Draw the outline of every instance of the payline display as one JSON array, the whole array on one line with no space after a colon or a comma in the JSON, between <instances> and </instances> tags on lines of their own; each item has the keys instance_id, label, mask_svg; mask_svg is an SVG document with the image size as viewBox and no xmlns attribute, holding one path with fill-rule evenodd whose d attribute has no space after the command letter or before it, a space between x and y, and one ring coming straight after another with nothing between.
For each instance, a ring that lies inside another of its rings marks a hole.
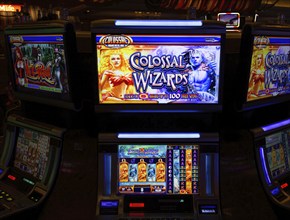
<instances>
[{"instance_id":1,"label":"payline display","mask_svg":"<svg viewBox=\"0 0 290 220\"><path fill-rule=\"evenodd\" d=\"M13 163L13 167L14 167L31 176L32 176L38 180L42 181L45 175L47 169L48 161L50 150L51 143L50 142L50 137L46 135L30 129L24 128L19 128L14 157Z\"/></svg>"},{"instance_id":2,"label":"payline display","mask_svg":"<svg viewBox=\"0 0 290 220\"><path fill-rule=\"evenodd\" d=\"M250 102L267 98L280 96L290 94L290 37L272 36L268 36L261 35L257 36L254 36L251 61L250 74L248 84L247 98L247 102Z\"/></svg>"},{"instance_id":3,"label":"payline display","mask_svg":"<svg viewBox=\"0 0 290 220\"><path fill-rule=\"evenodd\" d=\"M118 191L121 194L146 194L150 195L157 194L175 195L180 194L198 194L199 192L199 146L197 145L119 145L118 148L119 172Z\"/></svg>"},{"instance_id":4,"label":"payline display","mask_svg":"<svg viewBox=\"0 0 290 220\"><path fill-rule=\"evenodd\" d=\"M290 172L290 129L282 131L281 131L271 135L265 137L265 156L267 159L267 163L269 168L270 174L270 176L274 179L276 179Z\"/></svg>"},{"instance_id":5,"label":"payline display","mask_svg":"<svg viewBox=\"0 0 290 220\"><path fill-rule=\"evenodd\" d=\"M99 104L178 104L182 103L197 104L219 104L219 99L220 61L221 57L221 34L200 35L184 34L185 35L163 34L98 34L95 36L97 59L98 84Z\"/></svg>"}]
</instances>

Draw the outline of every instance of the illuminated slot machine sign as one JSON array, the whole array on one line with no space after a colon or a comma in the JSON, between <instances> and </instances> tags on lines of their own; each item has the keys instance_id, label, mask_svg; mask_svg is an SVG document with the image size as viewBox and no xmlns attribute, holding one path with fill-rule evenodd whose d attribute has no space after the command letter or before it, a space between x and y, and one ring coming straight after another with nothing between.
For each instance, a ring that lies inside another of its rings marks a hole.
<instances>
[{"instance_id":1,"label":"illuminated slot machine sign","mask_svg":"<svg viewBox=\"0 0 290 220\"><path fill-rule=\"evenodd\" d=\"M268 125L258 128L252 130L255 138L256 154L259 162L258 166L263 184L267 193L273 201L283 207L290 208L290 202L289 204L290 194L290 128L290 120L288 119L283 121Z\"/></svg>"},{"instance_id":2,"label":"illuminated slot machine sign","mask_svg":"<svg viewBox=\"0 0 290 220\"><path fill-rule=\"evenodd\" d=\"M219 141L218 134L214 133L136 133L100 133L98 147L98 181L97 214L98 219L106 219L110 214L110 219L114 219L125 218L135 213L143 213L143 217L186 218L210 217L214 219L220 219L219 180L219 158L218 153Z\"/></svg>"},{"instance_id":3,"label":"illuminated slot machine sign","mask_svg":"<svg viewBox=\"0 0 290 220\"><path fill-rule=\"evenodd\" d=\"M8 58L10 66L9 73L11 76L13 87L17 96L22 100L26 100L34 102L41 103L68 108L77 108L79 100L75 94L77 85L75 64L74 60L76 56L76 51L75 34L73 28L70 24L61 22L54 24L40 22L39 24L25 24L17 26L8 27L5 31L5 37L8 47Z\"/></svg>"},{"instance_id":4,"label":"illuminated slot machine sign","mask_svg":"<svg viewBox=\"0 0 290 220\"><path fill-rule=\"evenodd\" d=\"M158 194L193 194L198 193L198 146L190 145L174 145L170 146L166 145L119 145L119 193L132 193L137 194L141 193Z\"/></svg>"},{"instance_id":5,"label":"illuminated slot machine sign","mask_svg":"<svg viewBox=\"0 0 290 220\"><path fill-rule=\"evenodd\" d=\"M223 79L223 48L225 32L225 25L220 22L212 23L197 21L145 21L134 21L118 20L111 23L97 21L92 24L92 35L96 64L97 91L96 110L142 110L192 110L217 111L221 109L222 97L221 91Z\"/></svg>"},{"instance_id":6,"label":"illuminated slot machine sign","mask_svg":"<svg viewBox=\"0 0 290 220\"><path fill-rule=\"evenodd\" d=\"M63 134L66 131L63 129L40 123L15 115L10 115L8 119L4 145L1 153L0 164L0 184L1 202L0 209L1 207L0 217L12 216L20 212L24 212L28 209L34 208L44 201L48 194L50 192L55 181L60 161Z\"/></svg>"},{"instance_id":7,"label":"illuminated slot machine sign","mask_svg":"<svg viewBox=\"0 0 290 220\"><path fill-rule=\"evenodd\" d=\"M241 81L240 86L238 86L241 97L243 97L240 103L240 108L249 109L289 101L290 99L290 79L289 75L290 69L289 70L290 58L290 38L289 36L290 30L289 26L246 25L243 31L241 45L241 72L239 80Z\"/></svg>"},{"instance_id":8,"label":"illuminated slot machine sign","mask_svg":"<svg viewBox=\"0 0 290 220\"><path fill-rule=\"evenodd\" d=\"M16 11L20 12L21 11L21 7L24 5L16 4L0 4L0 12L18 12Z\"/></svg>"}]
</instances>

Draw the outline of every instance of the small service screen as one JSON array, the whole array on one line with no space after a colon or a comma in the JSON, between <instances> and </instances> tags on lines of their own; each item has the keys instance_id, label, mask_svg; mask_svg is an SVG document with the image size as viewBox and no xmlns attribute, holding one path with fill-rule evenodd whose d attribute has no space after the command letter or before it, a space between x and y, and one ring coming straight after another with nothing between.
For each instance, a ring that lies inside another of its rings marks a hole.
<instances>
[{"instance_id":1,"label":"small service screen","mask_svg":"<svg viewBox=\"0 0 290 220\"><path fill-rule=\"evenodd\" d=\"M253 50L250 70L250 74L248 86L247 99L248 102L263 99L263 98L276 97L290 93L290 37L261 36L254 36Z\"/></svg>"},{"instance_id":2,"label":"small service screen","mask_svg":"<svg viewBox=\"0 0 290 220\"><path fill-rule=\"evenodd\" d=\"M226 27L229 28L239 28L240 26L240 14L235 12L230 13L229 12L225 13L218 13L217 21L221 21L226 23Z\"/></svg>"},{"instance_id":3,"label":"small service screen","mask_svg":"<svg viewBox=\"0 0 290 220\"><path fill-rule=\"evenodd\" d=\"M63 35L9 35L9 44L12 57L14 76L15 74L16 85L19 89L23 88L35 90L39 90L51 93L68 94L69 90L67 72L64 44L64 39Z\"/></svg>"},{"instance_id":4,"label":"small service screen","mask_svg":"<svg viewBox=\"0 0 290 220\"><path fill-rule=\"evenodd\" d=\"M266 149L265 151L271 176L274 178L276 178L290 171L290 130L285 130L266 137Z\"/></svg>"},{"instance_id":5,"label":"small service screen","mask_svg":"<svg viewBox=\"0 0 290 220\"><path fill-rule=\"evenodd\" d=\"M198 104L217 104L219 101L219 90L221 47L221 35L174 35L170 34L158 35L109 35L96 35L97 70L98 80L98 95L100 104L113 104L111 103L126 104L134 103L141 104L177 104L181 103Z\"/></svg>"},{"instance_id":6,"label":"small service screen","mask_svg":"<svg viewBox=\"0 0 290 220\"><path fill-rule=\"evenodd\" d=\"M124 194L165 194L169 195L178 194L199 194L199 145L119 145L118 149L119 171L118 180L119 193Z\"/></svg>"},{"instance_id":7,"label":"small service screen","mask_svg":"<svg viewBox=\"0 0 290 220\"><path fill-rule=\"evenodd\" d=\"M16 169L17 168L23 172L27 173L40 180L43 179L47 168L49 155L50 151L50 145L51 140L49 136L43 134L36 131L25 128L19 128L19 131L17 139L13 165Z\"/></svg>"}]
</instances>

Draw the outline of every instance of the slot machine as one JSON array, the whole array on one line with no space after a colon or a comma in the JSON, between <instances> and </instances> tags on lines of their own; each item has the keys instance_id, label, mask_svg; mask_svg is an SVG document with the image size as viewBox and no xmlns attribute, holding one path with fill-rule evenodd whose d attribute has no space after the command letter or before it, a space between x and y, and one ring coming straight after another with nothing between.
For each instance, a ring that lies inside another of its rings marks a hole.
<instances>
[{"instance_id":1,"label":"slot machine","mask_svg":"<svg viewBox=\"0 0 290 220\"><path fill-rule=\"evenodd\" d=\"M213 117L221 112L223 105L223 87L225 30L225 24L220 22L171 20L100 20L92 22L91 26L93 51L95 60L94 71L96 79L96 87L95 110L99 123L97 134L98 138L97 150L98 154L98 179L96 209L96 219L173 218L182 217L190 219L221 219L219 183L219 131L213 127L207 125L215 123ZM192 131L198 131L195 135Z\"/></svg>"},{"instance_id":2,"label":"slot machine","mask_svg":"<svg viewBox=\"0 0 290 220\"><path fill-rule=\"evenodd\" d=\"M1 218L6 217L11 217L18 214L24 210L32 209L37 207L43 202L50 192L54 184L58 171L63 144L63 138L65 129L49 125L24 118L18 115L10 115L7 120L5 132L5 142L1 148L0 189L1 197L0 204L1 204L0 213Z\"/></svg>"},{"instance_id":3,"label":"slot machine","mask_svg":"<svg viewBox=\"0 0 290 220\"><path fill-rule=\"evenodd\" d=\"M247 81L248 86L247 91L243 90L243 100L245 100L242 109L251 109L263 106L270 106L267 108L272 110L269 116L269 110L262 114L263 119L259 118L260 122L255 125L252 125L250 131L253 136L257 167L261 182L267 197L274 206L275 211L280 218L282 214L289 214L289 205L287 204L288 192L287 183L288 159L289 155L287 129L289 125L289 116L290 84L289 71L290 49L290 40L289 35L290 31L290 27L286 25L246 25L244 32L244 40L243 44L249 43L250 47L245 47L245 51L251 52L251 60L245 60L245 72L249 73ZM246 63L250 61L250 65Z\"/></svg>"},{"instance_id":4,"label":"slot machine","mask_svg":"<svg viewBox=\"0 0 290 220\"><path fill-rule=\"evenodd\" d=\"M93 192L95 188L85 186L89 183L97 181L89 174L90 170L86 162L90 161L89 167L94 167L95 161L90 159L94 156L92 145L93 140L87 137L83 127L79 123L82 119L85 88L84 78L79 71L75 28L72 23L64 21L43 21L45 22L30 23L10 26L5 29L5 37L7 49L9 72L14 94L19 100L21 104L19 109L8 115L6 129L4 137L5 143L1 150L1 191L3 199L0 217L5 216L13 218L27 216L31 219L44 219L59 218L80 219L80 212L83 219L90 219L89 215L94 216L95 208L91 205L95 199ZM67 198L65 204L61 198Z\"/></svg>"},{"instance_id":5,"label":"slot machine","mask_svg":"<svg viewBox=\"0 0 290 220\"><path fill-rule=\"evenodd\" d=\"M221 211L219 199L219 143L218 134L179 133L99 133L98 154L98 159L99 163L98 172L100 177L98 181L97 219L149 218L198 219L221 219Z\"/></svg>"},{"instance_id":6,"label":"slot machine","mask_svg":"<svg viewBox=\"0 0 290 220\"><path fill-rule=\"evenodd\" d=\"M80 77L78 73L76 64L77 60L76 37L75 31L73 25L67 22L56 21L54 22L40 22L31 24L10 26L5 29L5 37L7 48L10 76L14 91L16 97L24 102L28 102L58 107L66 109L72 109L76 110L81 108L81 100L80 96L81 92L79 83Z\"/></svg>"},{"instance_id":7,"label":"slot machine","mask_svg":"<svg viewBox=\"0 0 290 220\"><path fill-rule=\"evenodd\" d=\"M234 106L231 111L235 113L232 121L238 121L234 130L231 122L227 125L228 129L227 136L228 142L224 147L222 153L225 156L220 160L223 161L221 168L224 172L223 178L224 180L221 184L222 191L227 194L228 199L224 200L231 213L238 213L231 215L237 218L277 219L281 217L281 213L285 214L287 207L283 201L278 201L270 191L279 185L275 180L281 177L275 176L275 172L281 173L285 171L288 162L287 155L287 140L286 129L289 116L289 55L290 49L289 26L285 25L270 25L255 23L244 25L241 35L239 55L239 61L238 70L234 73L232 90L233 91L232 101ZM270 160L271 151L278 153L281 151L281 155L285 152L285 156L279 157L279 165L272 167ZM252 207L241 208L241 203L250 203ZM224 182L233 182L232 187L225 187ZM252 211L254 210L268 210L264 212ZM226 168L231 164L232 170ZM277 196L281 192L277 189ZM265 175L265 170L268 174L267 178ZM281 189L282 194L285 194L283 189ZM279 170L279 167L286 166ZM268 181L271 180L271 185ZM274 150L280 148L281 150Z\"/></svg>"},{"instance_id":8,"label":"slot machine","mask_svg":"<svg viewBox=\"0 0 290 220\"><path fill-rule=\"evenodd\" d=\"M290 194L289 186L290 152L289 145L290 141L289 132L289 128L290 120L286 119L275 123L262 126L251 130L254 140L254 144L257 161L257 165L263 187L268 198L275 206L280 208L280 210L284 210L284 214L290 211L290 207L289 198Z\"/></svg>"}]
</instances>

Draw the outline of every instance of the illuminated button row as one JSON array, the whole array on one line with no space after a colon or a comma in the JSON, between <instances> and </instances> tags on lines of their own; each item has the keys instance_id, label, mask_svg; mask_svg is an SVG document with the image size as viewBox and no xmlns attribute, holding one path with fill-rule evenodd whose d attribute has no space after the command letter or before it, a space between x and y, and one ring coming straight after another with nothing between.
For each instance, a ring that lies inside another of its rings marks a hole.
<instances>
[{"instance_id":1,"label":"illuminated button row","mask_svg":"<svg viewBox=\"0 0 290 220\"><path fill-rule=\"evenodd\" d=\"M0 189L0 201L3 199L9 202L13 201L14 200L12 196L11 198L11 195L8 193Z\"/></svg>"}]
</instances>

